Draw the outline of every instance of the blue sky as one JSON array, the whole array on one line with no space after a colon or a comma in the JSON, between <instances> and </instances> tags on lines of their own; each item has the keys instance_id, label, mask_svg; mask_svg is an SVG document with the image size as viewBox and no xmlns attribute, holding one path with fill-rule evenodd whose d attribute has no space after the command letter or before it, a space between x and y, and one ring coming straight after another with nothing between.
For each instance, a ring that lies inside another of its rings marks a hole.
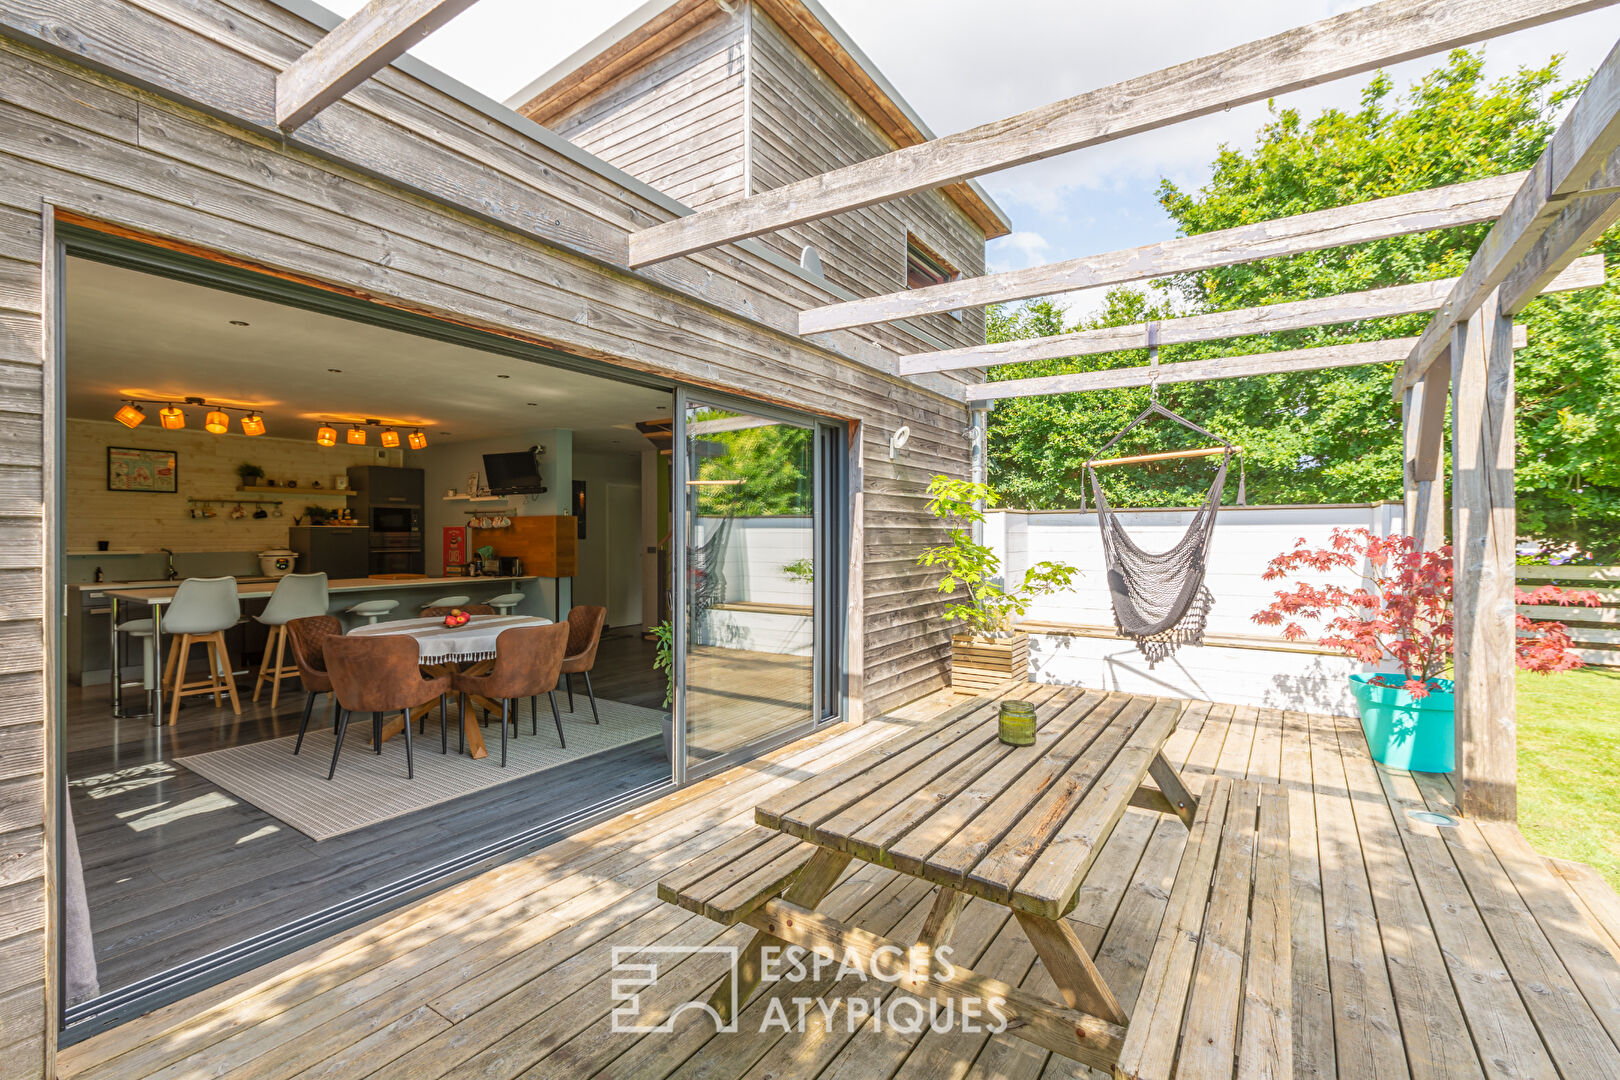
<instances>
[{"instance_id":1,"label":"blue sky","mask_svg":"<svg viewBox=\"0 0 1620 1080\"><path fill-rule=\"evenodd\" d=\"M824 5L937 134L947 134L1359 6L1341 0L1152 0L1126 5L1052 0L821 0ZM1247 145L1268 114L1265 103L1256 104L978 179L1011 217L1016 232L989 247L991 270L1010 269L1162 240L1175 233L1153 197L1161 177L1186 187L1199 185L1219 144ZM639 0L602 0L572 5L526 0L483 0L413 50L419 58L501 101L639 6ZM1563 52L1570 74L1592 70L1620 38L1620 5L1495 40L1486 47L1490 76ZM1354 104L1366 75L1287 95L1277 103L1311 112ZM1397 86L1405 86L1437 63L1432 57L1391 68ZM1092 307L1097 297L1077 293L1065 299L1075 314ZM358 9L364 0L326 0L343 15Z\"/></svg>"}]
</instances>

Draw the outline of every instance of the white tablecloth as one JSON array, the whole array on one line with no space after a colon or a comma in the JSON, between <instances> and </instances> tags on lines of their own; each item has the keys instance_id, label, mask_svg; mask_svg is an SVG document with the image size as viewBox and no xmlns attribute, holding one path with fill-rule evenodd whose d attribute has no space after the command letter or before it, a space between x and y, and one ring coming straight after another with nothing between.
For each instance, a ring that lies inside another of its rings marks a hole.
<instances>
[{"instance_id":1,"label":"white tablecloth","mask_svg":"<svg viewBox=\"0 0 1620 1080\"><path fill-rule=\"evenodd\" d=\"M553 620L532 616L474 615L467 624L454 628L445 627L442 617L418 618L381 622L349 630L351 636L407 635L415 638L419 646L419 663L467 663L491 659L496 655L496 639L502 631L515 627L549 625Z\"/></svg>"}]
</instances>

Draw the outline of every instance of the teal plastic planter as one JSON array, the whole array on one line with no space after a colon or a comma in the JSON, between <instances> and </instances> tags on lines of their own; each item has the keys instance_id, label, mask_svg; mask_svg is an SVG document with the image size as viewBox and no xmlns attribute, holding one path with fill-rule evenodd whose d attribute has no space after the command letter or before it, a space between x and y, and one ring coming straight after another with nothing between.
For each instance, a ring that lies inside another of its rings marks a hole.
<instances>
[{"instance_id":1,"label":"teal plastic planter","mask_svg":"<svg viewBox=\"0 0 1620 1080\"><path fill-rule=\"evenodd\" d=\"M1362 726L1374 759L1390 767L1407 770L1442 773L1454 770L1455 697L1451 680L1439 679L1427 697L1414 701L1410 693L1399 686L1381 686L1373 682L1379 675L1350 675L1352 692L1357 702Z\"/></svg>"}]
</instances>

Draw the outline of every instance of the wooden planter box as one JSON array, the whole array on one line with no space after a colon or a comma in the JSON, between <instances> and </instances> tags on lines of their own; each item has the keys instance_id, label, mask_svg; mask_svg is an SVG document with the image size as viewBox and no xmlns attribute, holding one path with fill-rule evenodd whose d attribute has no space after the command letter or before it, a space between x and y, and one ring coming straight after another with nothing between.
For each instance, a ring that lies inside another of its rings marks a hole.
<instances>
[{"instance_id":1,"label":"wooden planter box","mask_svg":"<svg viewBox=\"0 0 1620 1080\"><path fill-rule=\"evenodd\" d=\"M952 635L951 680L953 689L958 693L973 694L988 692L1009 679L1027 680L1029 643L1027 633L1017 632L1005 637L991 637L967 634Z\"/></svg>"}]
</instances>

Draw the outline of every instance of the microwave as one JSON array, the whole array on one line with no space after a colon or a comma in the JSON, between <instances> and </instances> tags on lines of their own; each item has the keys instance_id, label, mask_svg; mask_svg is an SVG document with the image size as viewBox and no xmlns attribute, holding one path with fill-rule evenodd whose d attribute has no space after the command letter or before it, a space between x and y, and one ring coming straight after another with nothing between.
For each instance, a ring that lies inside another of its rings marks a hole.
<instances>
[{"instance_id":1,"label":"microwave","mask_svg":"<svg viewBox=\"0 0 1620 1080\"><path fill-rule=\"evenodd\" d=\"M373 534L386 533L420 533L422 526L422 510L416 507L376 506L371 508L369 526Z\"/></svg>"}]
</instances>

